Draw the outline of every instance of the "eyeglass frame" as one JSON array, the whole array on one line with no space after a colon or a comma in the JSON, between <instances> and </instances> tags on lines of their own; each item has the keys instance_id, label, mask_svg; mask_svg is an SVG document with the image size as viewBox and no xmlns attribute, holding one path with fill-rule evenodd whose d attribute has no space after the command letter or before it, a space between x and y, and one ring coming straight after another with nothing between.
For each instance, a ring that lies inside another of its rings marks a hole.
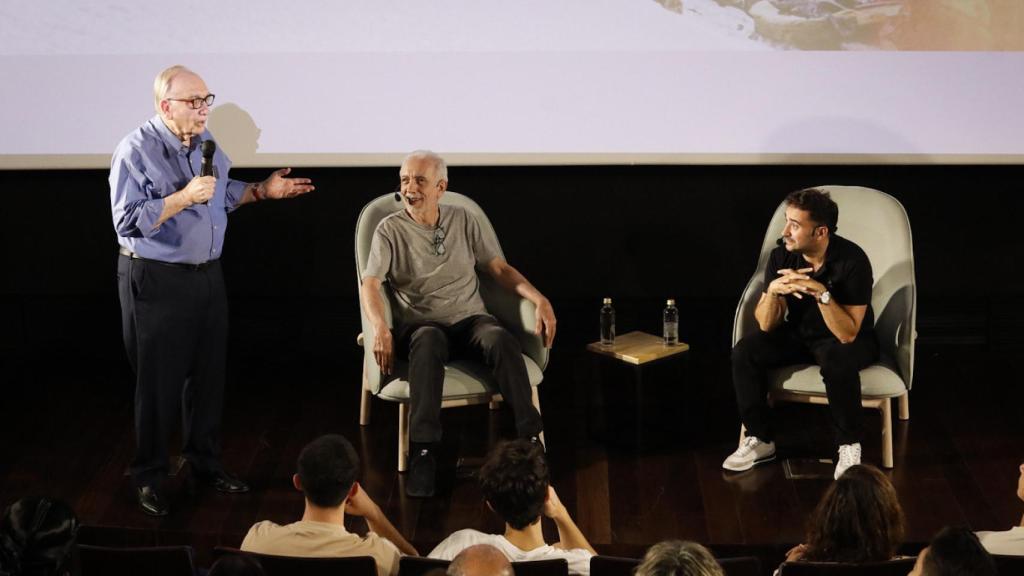
<instances>
[{"instance_id":1,"label":"eyeglass frame","mask_svg":"<svg viewBox=\"0 0 1024 576\"><path fill-rule=\"evenodd\" d=\"M212 106L215 100L215 94L210 93L203 97L185 98L173 98L167 97L166 100L184 102L188 103L189 108L195 110L200 110L204 103L208 109ZM199 104L195 103L199 102Z\"/></svg>"},{"instance_id":2,"label":"eyeglass frame","mask_svg":"<svg viewBox=\"0 0 1024 576\"><path fill-rule=\"evenodd\" d=\"M436 256L443 256L446 252L446 248L443 241L446 239L446 234L444 229L439 223L434 232L434 238L433 242L434 254Z\"/></svg>"}]
</instances>

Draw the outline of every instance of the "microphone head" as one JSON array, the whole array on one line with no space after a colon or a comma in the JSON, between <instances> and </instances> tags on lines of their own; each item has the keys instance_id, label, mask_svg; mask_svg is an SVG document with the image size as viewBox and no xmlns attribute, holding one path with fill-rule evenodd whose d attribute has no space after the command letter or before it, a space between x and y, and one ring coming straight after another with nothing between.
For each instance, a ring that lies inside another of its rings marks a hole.
<instances>
[{"instance_id":1,"label":"microphone head","mask_svg":"<svg viewBox=\"0 0 1024 576\"><path fill-rule=\"evenodd\" d=\"M394 197L396 202L400 202L402 201L402 197L400 193L401 192L396 191L394 194Z\"/></svg>"},{"instance_id":2,"label":"microphone head","mask_svg":"<svg viewBox=\"0 0 1024 576\"><path fill-rule=\"evenodd\" d=\"M780 237L779 237L776 242L777 246L783 246L784 244L784 238Z\"/></svg>"},{"instance_id":3,"label":"microphone head","mask_svg":"<svg viewBox=\"0 0 1024 576\"><path fill-rule=\"evenodd\" d=\"M212 158L216 150L216 145L215 141L207 139L203 141L201 146L202 154L203 158Z\"/></svg>"}]
</instances>

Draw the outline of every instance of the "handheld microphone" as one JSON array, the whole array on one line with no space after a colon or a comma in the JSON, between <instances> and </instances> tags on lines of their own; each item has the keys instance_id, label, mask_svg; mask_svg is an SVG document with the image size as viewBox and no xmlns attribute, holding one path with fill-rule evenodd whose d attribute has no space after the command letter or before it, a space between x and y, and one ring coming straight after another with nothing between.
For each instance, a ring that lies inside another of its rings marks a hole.
<instances>
[{"instance_id":1,"label":"handheld microphone","mask_svg":"<svg viewBox=\"0 0 1024 576\"><path fill-rule=\"evenodd\" d=\"M213 159L216 149L216 143L212 140L204 140L201 145L202 157L200 176L215 176Z\"/></svg>"},{"instance_id":2,"label":"handheld microphone","mask_svg":"<svg viewBox=\"0 0 1024 576\"><path fill-rule=\"evenodd\" d=\"M783 237L779 237L776 241L777 246L783 246L784 244L784 239Z\"/></svg>"},{"instance_id":3,"label":"handheld microphone","mask_svg":"<svg viewBox=\"0 0 1024 576\"><path fill-rule=\"evenodd\" d=\"M396 202L400 202L402 201L402 197L399 191L395 191L394 194L394 198Z\"/></svg>"}]
</instances>

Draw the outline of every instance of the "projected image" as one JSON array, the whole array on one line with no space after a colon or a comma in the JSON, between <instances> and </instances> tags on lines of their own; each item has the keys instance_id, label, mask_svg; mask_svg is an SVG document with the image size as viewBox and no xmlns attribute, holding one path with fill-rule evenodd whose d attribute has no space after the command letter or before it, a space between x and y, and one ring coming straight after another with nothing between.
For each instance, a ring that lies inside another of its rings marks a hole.
<instances>
[{"instance_id":1,"label":"projected image","mask_svg":"<svg viewBox=\"0 0 1024 576\"><path fill-rule=\"evenodd\" d=\"M1006 51L1024 50L1024 3L1020 0L653 0L667 9L684 17L698 17L733 33L742 32L751 39L779 49L806 50L934 50L967 51L975 50Z\"/></svg>"}]
</instances>

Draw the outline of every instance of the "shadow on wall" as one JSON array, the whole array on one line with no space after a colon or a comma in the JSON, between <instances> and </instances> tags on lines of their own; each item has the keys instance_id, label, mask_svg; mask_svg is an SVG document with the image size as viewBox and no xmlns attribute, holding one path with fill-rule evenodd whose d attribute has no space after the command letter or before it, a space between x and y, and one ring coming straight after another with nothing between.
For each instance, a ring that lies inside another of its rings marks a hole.
<instances>
[{"instance_id":1,"label":"shadow on wall","mask_svg":"<svg viewBox=\"0 0 1024 576\"><path fill-rule=\"evenodd\" d=\"M252 165L256 157L261 131L249 113L237 105L229 102L211 109L208 122L210 131L214 134L218 144L231 160L233 165L238 166Z\"/></svg>"}]
</instances>

